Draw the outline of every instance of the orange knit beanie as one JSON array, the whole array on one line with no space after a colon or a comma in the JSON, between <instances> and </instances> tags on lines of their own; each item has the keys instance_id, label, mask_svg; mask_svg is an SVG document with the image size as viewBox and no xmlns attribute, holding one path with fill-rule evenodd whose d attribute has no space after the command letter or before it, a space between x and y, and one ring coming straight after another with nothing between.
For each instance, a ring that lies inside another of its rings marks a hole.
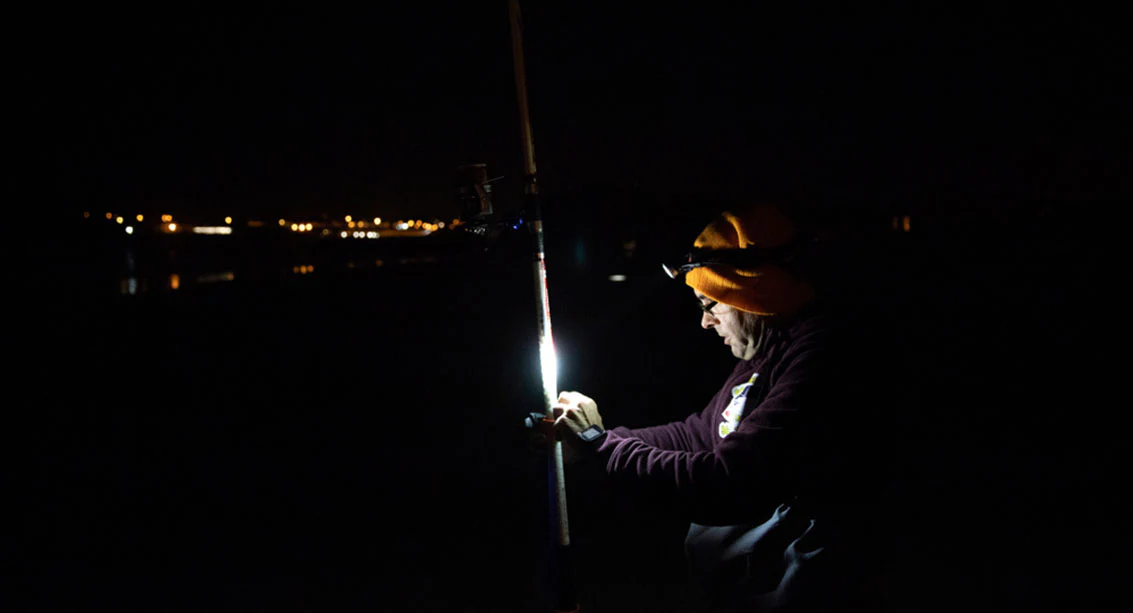
<instances>
[{"instance_id":1,"label":"orange knit beanie","mask_svg":"<svg viewBox=\"0 0 1133 613\"><path fill-rule=\"evenodd\" d=\"M797 278L776 264L768 263L748 269L723 265L702 266L689 271L685 276L686 284L712 299L740 310L766 316L794 314L814 299L814 290L810 284ZM694 247L700 249L775 248L791 242L797 236L794 224L776 208L765 205L758 205L747 209L726 211L706 227L695 240Z\"/></svg>"}]
</instances>

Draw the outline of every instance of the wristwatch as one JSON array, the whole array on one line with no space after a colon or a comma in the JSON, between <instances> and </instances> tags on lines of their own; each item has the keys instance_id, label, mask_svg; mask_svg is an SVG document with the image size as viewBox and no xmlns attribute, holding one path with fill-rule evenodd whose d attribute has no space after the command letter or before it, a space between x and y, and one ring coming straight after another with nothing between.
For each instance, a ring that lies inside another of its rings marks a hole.
<instances>
[{"instance_id":1,"label":"wristwatch","mask_svg":"<svg viewBox=\"0 0 1133 613\"><path fill-rule=\"evenodd\" d=\"M597 441L604 437L606 435L606 431L598 425L593 425L578 433L579 438L585 442L590 443Z\"/></svg>"}]
</instances>

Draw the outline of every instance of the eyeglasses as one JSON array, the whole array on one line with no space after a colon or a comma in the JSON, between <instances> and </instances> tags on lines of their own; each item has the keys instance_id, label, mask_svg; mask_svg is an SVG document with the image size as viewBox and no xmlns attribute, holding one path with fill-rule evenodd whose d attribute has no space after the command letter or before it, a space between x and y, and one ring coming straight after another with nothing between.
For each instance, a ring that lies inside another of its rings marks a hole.
<instances>
[{"instance_id":1,"label":"eyeglasses","mask_svg":"<svg viewBox=\"0 0 1133 613\"><path fill-rule=\"evenodd\" d=\"M704 312L715 316L717 315L711 311L719 302L715 300L709 300L706 302L698 302L699 308Z\"/></svg>"}]
</instances>

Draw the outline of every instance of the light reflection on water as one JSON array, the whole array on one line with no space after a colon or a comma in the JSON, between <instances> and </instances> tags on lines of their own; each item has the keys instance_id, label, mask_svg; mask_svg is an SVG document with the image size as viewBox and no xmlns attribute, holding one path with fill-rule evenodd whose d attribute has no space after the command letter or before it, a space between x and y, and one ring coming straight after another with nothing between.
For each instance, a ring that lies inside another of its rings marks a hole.
<instances>
[{"instance_id":1,"label":"light reflection on water","mask_svg":"<svg viewBox=\"0 0 1133 613\"><path fill-rule=\"evenodd\" d=\"M127 254L127 274L118 280L119 293L124 296L140 295L156 291L174 292L179 290L183 291L195 286L232 282L237 281L237 272L233 270L203 273L191 276L175 272L162 275L146 277L138 272L131 254ZM372 260L358 261L352 260L341 263L341 268L345 270L372 269L382 268L392 263L388 260L380 258ZM431 264L440 261L434 256L418 256L416 257L399 257L391 261L400 266L409 266L421 264ZM288 270L293 276L304 276L316 274L316 270L325 271L325 266L309 263L292 265ZM247 278L248 274L241 277Z\"/></svg>"},{"instance_id":2,"label":"light reflection on water","mask_svg":"<svg viewBox=\"0 0 1133 613\"><path fill-rule=\"evenodd\" d=\"M136 276L129 276L119 280L119 290L121 295L136 295L148 293L150 289L150 282L145 278L140 278ZM216 273L207 273L196 276L192 283L198 285L234 281L236 276L234 271L225 271ZM184 283L180 274L172 273L164 277L160 286L162 290L176 291L182 288Z\"/></svg>"},{"instance_id":3,"label":"light reflection on water","mask_svg":"<svg viewBox=\"0 0 1133 613\"><path fill-rule=\"evenodd\" d=\"M135 295L139 293L139 287L141 292L145 292L147 288L147 285L144 280L140 284L138 278L132 276L122 279L120 282L120 293L123 295Z\"/></svg>"},{"instance_id":4,"label":"light reflection on water","mask_svg":"<svg viewBox=\"0 0 1133 613\"><path fill-rule=\"evenodd\" d=\"M204 284L229 281L235 280L235 273L231 271L224 272L204 274L197 277L196 282L198 284Z\"/></svg>"}]
</instances>

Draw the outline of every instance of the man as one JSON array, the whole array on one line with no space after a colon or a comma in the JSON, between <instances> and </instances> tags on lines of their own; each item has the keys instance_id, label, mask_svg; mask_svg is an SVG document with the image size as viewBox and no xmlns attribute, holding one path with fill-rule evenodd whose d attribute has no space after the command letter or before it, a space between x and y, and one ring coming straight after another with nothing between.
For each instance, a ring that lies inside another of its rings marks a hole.
<instances>
[{"instance_id":1,"label":"man","mask_svg":"<svg viewBox=\"0 0 1133 613\"><path fill-rule=\"evenodd\" d=\"M837 304L825 299L805 273L808 248L791 221L774 207L760 206L723 213L701 232L681 266L665 267L670 276L682 275L701 305L701 326L718 334L739 362L706 408L682 421L640 429L606 428L596 401L579 392L563 391L555 406L555 426L574 462L588 458L603 461L607 475L627 485L624 491L655 496L679 509L691 522L684 547L692 569L716 611L876 611L881 608L879 570L887 545L880 532L879 497L885 484L886 402L862 383L879 377L863 368L876 345L853 341L853 333L865 332Z\"/></svg>"}]
</instances>

